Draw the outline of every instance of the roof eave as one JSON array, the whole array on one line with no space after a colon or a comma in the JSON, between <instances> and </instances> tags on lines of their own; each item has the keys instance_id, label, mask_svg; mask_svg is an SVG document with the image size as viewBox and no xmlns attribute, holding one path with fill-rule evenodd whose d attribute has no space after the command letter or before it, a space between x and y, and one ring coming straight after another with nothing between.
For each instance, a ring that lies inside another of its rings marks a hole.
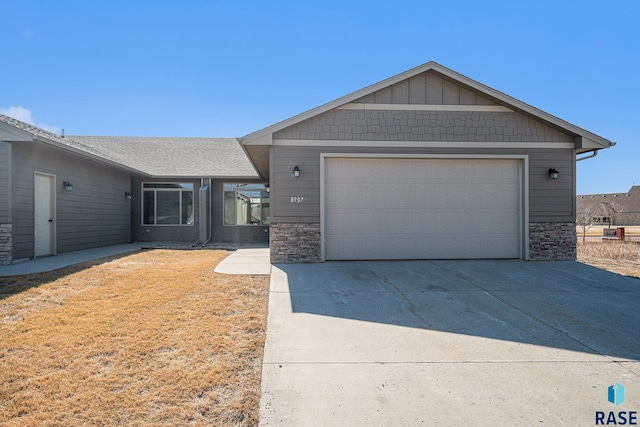
<instances>
[{"instance_id":1,"label":"roof eave","mask_svg":"<svg viewBox=\"0 0 640 427\"><path fill-rule=\"evenodd\" d=\"M69 145L62 144L58 142L38 136L34 136L32 141L46 144L81 156L110 166L136 174L150 176L147 172L127 166L122 164L88 152Z\"/></svg>"},{"instance_id":2,"label":"roof eave","mask_svg":"<svg viewBox=\"0 0 640 427\"><path fill-rule=\"evenodd\" d=\"M0 122L0 141L15 142L28 142L33 140L33 135L26 131L17 128L7 123Z\"/></svg>"}]
</instances>

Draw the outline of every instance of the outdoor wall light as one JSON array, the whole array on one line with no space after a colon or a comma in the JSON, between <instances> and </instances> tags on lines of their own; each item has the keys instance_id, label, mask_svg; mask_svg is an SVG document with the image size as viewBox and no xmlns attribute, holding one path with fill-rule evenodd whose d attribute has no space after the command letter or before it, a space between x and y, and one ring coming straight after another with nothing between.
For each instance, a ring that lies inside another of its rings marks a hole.
<instances>
[{"instance_id":1,"label":"outdoor wall light","mask_svg":"<svg viewBox=\"0 0 640 427\"><path fill-rule=\"evenodd\" d=\"M270 186L267 182L267 184L265 184L265 188L266 192L270 193Z\"/></svg>"},{"instance_id":2,"label":"outdoor wall light","mask_svg":"<svg viewBox=\"0 0 640 427\"><path fill-rule=\"evenodd\" d=\"M126 192L124 193L126 198L129 200L133 199L132 198L132 196L130 192Z\"/></svg>"},{"instance_id":3,"label":"outdoor wall light","mask_svg":"<svg viewBox=\"0 0 640 427\"><path fill-rule=\"evenodd\" d=\"M65 181L64 180L63 185L69 193L70 192L73 190L73 186L69 181Z\"/></svg>"},{"instance_id":4,"label":"outdoor wall light","mask_svg":"<svg viewBox=\"0 0 640 427\"><path fill-rule=\"evenodd\" d=\"M558 179L559 175L559 172L554 168L550 168L549 171L549 175L551 179Z\"/></svg>"},{"instance_id":5,"label":"outdoor wall light","mask_svg":"<svg viewBox=\"0 0 640 427\"><path fill-rule=\"evenodd\" d=\"M296 178L300 176L300 168L296 165L293 170L293 174Z\"/></svg>"}]
</instances>

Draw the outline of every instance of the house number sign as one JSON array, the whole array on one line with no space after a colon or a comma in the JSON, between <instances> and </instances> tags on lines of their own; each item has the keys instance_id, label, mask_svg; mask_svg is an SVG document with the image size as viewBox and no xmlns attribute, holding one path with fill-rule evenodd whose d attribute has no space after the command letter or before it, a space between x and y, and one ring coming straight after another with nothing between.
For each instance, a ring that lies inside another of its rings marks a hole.
<instances>
[{"instance_id":1,"label":"house number sign","mask_svg":"<svg viewBox=\"0 0 640 427\"><path fill-rule=\"evenodd\" d=\"M302 203L304 199L304 197L300 196L294 196L290 198L290 203Z\"/></svg>"}]
</instances>

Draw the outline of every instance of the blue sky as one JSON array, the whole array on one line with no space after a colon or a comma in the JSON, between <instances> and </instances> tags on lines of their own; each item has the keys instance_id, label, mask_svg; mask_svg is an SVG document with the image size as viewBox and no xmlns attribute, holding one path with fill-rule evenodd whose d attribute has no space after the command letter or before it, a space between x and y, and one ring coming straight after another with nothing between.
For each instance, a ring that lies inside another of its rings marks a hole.
<instances>
[{"instance_id":1,"label":"blue sky","mask_svg":"<svg viewBox=\"0 0 640 427\"><path fill-rule=\"evenodd\" d=\"M431 60L606 138L617 142L617 146L578 164L578 193L624 192L634 183L640 185L640 25L640 4L637 0L563 1L376 1L224 1L22 1L2 4L3 61L0 70L0 110L54 131L64 128L66 134L173 136L241 136Z\"/></svg>"}]
</instances>

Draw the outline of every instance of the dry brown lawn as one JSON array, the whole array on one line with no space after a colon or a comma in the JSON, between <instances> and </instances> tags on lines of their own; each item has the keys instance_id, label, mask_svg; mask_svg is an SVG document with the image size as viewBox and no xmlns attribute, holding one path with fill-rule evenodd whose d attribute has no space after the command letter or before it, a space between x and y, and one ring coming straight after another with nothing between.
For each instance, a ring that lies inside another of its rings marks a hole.
<instances>
[{"instance_id":1,"label":"dry brown lawn","mask_svg":"<svg viewBox=\"0 0 640 427\"><path fill-rule=\"evenodd\" d=\"M224 251L185 251L153 250L70 267L52 272L0 279L0 426L38 426L123 425L142 426L255 425L258 421L261 367L265 336L268 295L268 277L218 275L212 270L228 253Z\"/></svg>"},{"instance_id":2,"label":"dry brown lawn","mask_svg":"<svg viewBox=\"0 0 640 427\"><path fill-rule=\"evenodd\" d=\"M599 242L590 242L588 241L584 243L580 241L577 247L577 258L580 262L623 275L640 278L640 242L625 242L621 241Z\"/></svg>"}]
</instances>

